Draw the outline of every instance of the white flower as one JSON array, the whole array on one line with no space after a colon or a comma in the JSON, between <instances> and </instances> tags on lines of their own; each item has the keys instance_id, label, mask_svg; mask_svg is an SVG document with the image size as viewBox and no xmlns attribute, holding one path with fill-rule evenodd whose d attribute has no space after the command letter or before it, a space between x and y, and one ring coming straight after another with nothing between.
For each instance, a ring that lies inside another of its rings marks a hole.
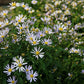
<instances>
[{"instance_id":1,"label":"white flower","mask_svg":"<svg viewBox=\"0 0 84 84\"><path fill-rule=\"evenodd\" d=\"M30 39L29 42L33 45L38 45L40 41L36 36L28 38Z\"/></svg>"},{"instance_id":2,"label":"white flower","mask_svg":"<svg viewBox=\"0 0 84 84\"><path fill-rule=\"evenodd\" d=\"M73 7L74 9L77 5L77 4L74 0L71 4Z\"/></svg>"},{"instance_id":3,"label":"white flower","mask_svg":"<svg viewBox=\"0 0 84 84\"><path fill-rule=\"evenodd\" d=\"M33 4L37 4L38 1L36 0L32 0L31 3Z\"/></svg>"},{"instance_id":4,"label":"white flower","mask_svg":"<svg viewBox=\"0 0 84 84\"><path fill-rule=\"evenodd\" d=\"M8 83L9 84L16 84L17 82L17 80L15 80L15 76L11 77L13 78L9 77L7 81Z\"/></svg>"},{"instance_id":5,"label":"white flower","mask_svg":"<svg viewBox=\"0 0 84 84\"><path fill-rule=\"evenodd\" d=\"M16 16L15 21L19 22L17 23L24 22L25 19L26 21L26 16L23 16L23 14L18 14L20 15Z\"/></svg>"},{"instance_id":6,"label":"white flower","mask_svg":"<svg viewBox=\"0 0 84 84\"><path fill-rule=\"evenodd\" d=\"M50 22L51 18L49 17L44 16L46 17L40 19L42 20L42 21L47 23L50 24Z\"/></svg>"},{"instance_id":7,"label":"white flower","mask_svg":"<svg viewBox=\"0 0 84 84\"><path fill-rule=\"evenodd\" d=\"M52 29L45 27L44 26L43 32L46 34L53 34Z\"/></svg>"},{"instance_id":8,"label":"white flower","mask_svg":"<svg viewBox=\"0 0 84 84\"><path fill-rule=\"evenodd\" d=\"M54 5L55 3L55 7L56 6L61 4L61 1L55 1Z\"/></svg>"},{"instance_id":9,"label":"white flower","mask_svg":"<svg viewBox=\"0 0 84 84\"><path fill-rule=\"evenodd\" d=\"M43 58L44 54L44 52L40 52L44 49L42 48L41 50L39 46L39 48L35 47L33 48L35 49L30 52L34 54L33 56L35 56L38 60L38 57Z\"/></svg>"},{"instance_id":10,"label":"white flower","mask_svg":"<svg viewBox=\"0 0 84 84\"><path fill-rule=\"evenodd\" d=\"M35 12L35 10L29 10L28 12L31 14Z\"/></svg>"},{"instance_id":11,"label":"white flower","mask_svg":"<svg viewBox=\"0 0 84 84\"><path fill-rule=\"evenodd\" d=\"M36 77L38 76L38 74L37 72L34 72L34 74L32 69L29 74L26 75L27 80L31 81L29 82L31 83L34 79L35 83L37 79Z\"/></svg>"},{"instance_id":12,"label":"white flower","mask_svg":"<svg viewBox=\"0 0 84 84\"><path fill-rule=\"evenodd\" d=\"M25 7L29 6L23 2L21 4L21 7L25 8Z\"/></svg>"},{"instance_id":13,"label":"white flower","mask_svg":"<svg viewBox=\"0 0 84 84\"><path fill-rule=\"evenodd\" d=\"M10 21L7 19L4 21L4 25L6 26L12 23L14 22L12 21L8 22Z\"/></svg>"},{"instance_id":14,"label":"white flower","mask_svg":"<svg viewBox=\"0 0 84 84\"><path fill-rule=\"evenodd\" d=\"M5 28L5 30L0 31L0 38L4 38L8 33L9 32L9 28Z\"/></svg>"},{"instance_id":15,"label":"white flower","mask_svg":"<svg viewBox=\"0 0 84 84\"><path fill-rule=\"evenodd\" d=\"M27 74L29 73L32 68L33 67L29 65L28 67L26 64L24 72Z\"/></svg>"},{"instance_id":16,"label":"white flower","mask_svg":"<svg viewBox=\"0 0 84 84\"><path fill-rule=\"evenodd\" d=\"M76 53L76 54L81 52L80 49L71 48L69 52L72 53Z\"/></svg>"},{"instance_id":17,"label":"white flower","mask_svg":"<svg viewBox=\"0 0 84 84\"><path fill-rule=\"evenodd\" d=\"M2 17L6 17L8 13L8 10L5 10L0 13L0 14Z\"/></svg>"},{"instance_id":18,"label":"white flower","mask_svg":"<svg viewBox=\"0 0 84 84\"><path fill-rule=\"evenodd\" d=\"M4 23L0 21L0 30L3 26L4 28Z\"/></svg>"},{"instance_id":19,"label":"white flower","mask_svg":"<svg viewBox=\"0 0 84 84\"><path fill-rule=\"evenodd\" d=\"M26 41L33 41L34 37L35 39L36 37L33 33L29 33L26 37Z\"/></svg>"},{"instance_id":20,"label":"white flower","mask_svg":"<svg viewBox=\"0 0 84 84\"><path fill-rule=\"evenodd\" d=\"M43 41L42 39L42 44L45 45L51 45L52 44L52 40L50 39L44 39Z\"/></svg>"},{"instance_id":21,"label":"white flower","mask_svg":"<svg viewBox=\"0 0 84 84\"><path fill-rule=\"evenodd\" d=\"M13 24L14 26L18 26L20 24L18 22L14 22Z\"/></svg>"},{"instance_id":22,"label":"white flower","mask_svg":"<svg viewBox=\"0 0 84 84\"><path fill-rule=\"evenodd\" d=\"M54 29L56 32L61 31L66 31L68 27L63 25L64 24L58 23L60 24L54 25Z\"/></svg>"},{"instance_id":23,"label":"white flower","mask_svg":"<svg viewBox=\"0 0 84 84\"><path fill-rule=\"evenodd\" d=\"M30 10L29 6L24 7L25 10L28 11Z\"/></svg>"},{"instance_id":24,"label":"white flower","mask_svg":"<svg viewBox=\"0 0 84 84\"><path fill-rule=\"evenodd\" d=\"M73 75L72 73L68 73L68 75L71 79Z\"/></svg>"},{"instance_id":25,"label":"white flower","mask_svg":"<svg viewBox=\"0 0 84 84\"><path fill-rule=\"evenodd\" d=\"M13 2L9 3L10 6L15 7L16 6L16 2Z\"/></svg>"},{"instance_id":26,"label":"white flower","mask_svg":"<svg viewBox=\"0 0 84 84\"><path fill-rule=\"evenodd\" d=\"M23 60L21 56L17 59L15 56L13 59L15 62L12 63L16 66L15 67L17 71L19 68L19 72L24 71L24 69L23 65L26 65L28 63L24 63L24 58Z\"/></svg>"},{"instance_id":27,"label":"white flower","mask_svg":"<svg viewBox=\"0 0 84 84\"><path fill-rule=\"evenodd\" d=\"M66 15L70 15L71 14L69 10L68 9L64 11L65 16Z\"/></svg>"},{"instance_id":28,"label":"white flower","mask_svg":"<svg viewBox=\"0 0 84 84\"><path fill-rule=\"evenodd\" d=\"M37 37L40 38L45 36L45 33L43 31L39 31L37 34Z\"/></svg>"},{"instance_id":29,"label":"white flower","mask_svg":"<svg viewBox=\"0 0 84 84\"><path fill-rule=\"evenodd\" d=\"M16 70L14 68L16 67L13 65L9 66L9 64L7 64L7 66L5 68L6 71L2 71L5 73L9 76L10 75L12 75L10 74Z\"/></svg>"},{"instance_id":30,"label":"white flower","mask_svg":"<svg viewBox=\"0 0 84 84\"><path fill-rule=\"evenodd\" d=\"M23 30L25 28L25 24L20 25L19 23L18 27L15 28Z\"/></svg>"}]
</instances>

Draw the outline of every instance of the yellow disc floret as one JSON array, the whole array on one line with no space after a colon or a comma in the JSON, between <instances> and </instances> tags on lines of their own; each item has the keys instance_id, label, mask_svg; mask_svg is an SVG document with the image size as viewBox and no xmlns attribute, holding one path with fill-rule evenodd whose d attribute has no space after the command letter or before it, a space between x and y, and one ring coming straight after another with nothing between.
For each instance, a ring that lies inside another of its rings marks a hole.
<instances>
[{"instance_id":1,"label":"yellow disc floret","mask_svg":"<svg viewBox=\"0 0 84 84\"><path fill-rule=\"evenodd\" d=\"M36 51L36 55L39 55L41 53L38 51Z\"/></svg>"},{"instance_id":2,"label":"yellow disc floret","mask_svg":"<svg viewBox=\"0 0 84 84\"><path fill-rule=\"evenodd\" d=\"M9 67L8 72L12 72L12 69L10 68Z\"/></svg>"}]
</instances>

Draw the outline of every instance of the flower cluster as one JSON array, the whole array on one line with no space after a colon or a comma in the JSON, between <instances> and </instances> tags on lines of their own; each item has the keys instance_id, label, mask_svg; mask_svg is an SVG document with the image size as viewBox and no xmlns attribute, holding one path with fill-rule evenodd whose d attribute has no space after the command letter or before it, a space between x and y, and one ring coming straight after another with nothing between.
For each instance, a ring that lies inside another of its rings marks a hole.
<instances>
[{"instance_id":1,"label":"flower cluster","mask_svg":"<svg viewBox=\"0 0 84 84\"><path fill-rule=\"evenodd\" d=\"M36 77L38 76L37 72L33 72L32 68L33 67L29 65L28 67L26 62L24 62L24 59L20 56L21 57L18 56L16 57L15 58L14 56L13 61L11 65L7 64L6 68L5 66L5 71L2 71L8 75L6 76L9 76L13 73L11 72L14 72L18 70L19 70L19 74L21 72L25 72L26 74L27 81L28 79L31 83L33 79L35 81L38 79ZM15 76L13 76L13 80L10 76L9 78L7 81L8 82L10 82L12 84L16 84L17 80L15 82Z\"/></svg>"}]
</instances>

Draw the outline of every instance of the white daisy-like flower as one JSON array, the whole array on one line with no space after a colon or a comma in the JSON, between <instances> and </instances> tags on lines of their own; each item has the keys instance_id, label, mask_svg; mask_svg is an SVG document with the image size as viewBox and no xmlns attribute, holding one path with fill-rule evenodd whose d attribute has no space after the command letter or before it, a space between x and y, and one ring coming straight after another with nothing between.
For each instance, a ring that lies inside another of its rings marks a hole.
<instances>
[{"instance_id":1,"label":"white daisy-like flower","mask_svg":"<svg viewBox=\"0 0 84 84\"><path fill-rule=\"evenodd\" d=\"M30 37L29 40L29 42L33 45L38 45L40 41L35 35L34 37ZM33 39L32 40L32 38L33 38Z\"/></svg>"},{"instance_id":2,"label":"white daisy-like flower","mask_svg":"<svg viewBox=\"0 0 84 84\"><path fill-rule=\"evenodd\" d=\"M31 10L30 9L30 8L31 7L27 6L23 8L27 11Z\"/></svg>"},{"instance_id":3,"label":"white daisy-like flower","mask_svg":"<svg viewBox=\"0 0 84 84\"><path fill-rule=\"evenodd\" d=\"M42 20L42 21L50 24L50 22L51 18L49 17L44 16L46 17L40 19Z\"/></svg>"},{"instance_id":4,"label":"white daisy-like flower","mask_svg":"<svg viewBox=\"0 0 84 84\"><path fill-rule=\"evenodd\" d=\"M61 31L66 31L68 27L63 25L64 24L58 23L60 24L54 25L54 28L56 32Z\"/></svg>"},{"instance_id":5,"label":"white daisy-like flower","mask_svg":"<svg viewBox=\"0 0 84 84\"><path fill-rule=\"evenodd\" d=\"M77 4L74 0L71 4L73 7L74 9L77 5Z\"/></svg>"},{"instance_id":6,"label":"white daisy-like flower","mask_svg":"<svg viewBox=\"0 0 84 84\"><path fill-rule=\"evenodd\" d=\"M32 68L33 67L29 65L28 67L26 64L24 72L27 74L29 73Z\"/></svg>"},{"instance_id":7,"label":"white daisy-like flower","mask_svg":"<svg viewBox=\"0 0 84 84\"><path fill-rule=\"evenodd\" d=\"M23 16L23 14L18 14L20 15L16 16L15 21L19 22L17 23L24 22L25 19L26 21L26 16Z\"/></svg>"},{"instance_id":8,"label":"white daisy-like flower","mask_svg":"<svg viewBox=\"0 0 84 84\"><path fill-rule=\"evenodd\" d=\"M38 1L36 0L32 0L31 3L33 4L37 4Z\"/></svg>"},{"instance_id":9,"label":"white daisy-like flower","mask_svg":"<svg viewBox=\"0 0 84 84\"><path fill-rule=\"evenodd\" d=\"M13 23L13 21L8 22L10 21L7 19L4 21L4 25L6 26Z\"/></svg>"},{"instance_id":10,"label":"white daisy-like flower","mask_svg":"<svg viewBox=\"0 0 84 84\"><path fill-rule=\"evenodd\" d=\"M25 24L20 25L19 23L18 27L15 28L23 30L25 28Z\"/></svg>"},{"instance_id":11,"label":"white daisy-like flower","mask_svg":"<svg viewBox=\"0 0 84 84\"><path fill-rule=\"evenodd\" d=\"M15 7L16 6L16 2L13 2L9 3L10 6Z\"/></svg>"},{"instance_id":12,"label":"white daisy-like flower","mask_svg":"<svg viewBox=\"0 0 84 84\"><path fill-rule=\"evenodd\" d=\"M80 49L76 49L72 47L69 52L72 53L76 53L77 54L81 52Z\"/></svg>"},{"instance_id":13,"label":"white daisy-like flower","mask_svg":"<svg viewBox=\"0 0 84 84\"><path fill-rule=\"evenodd\" d=\"M39 31L36 36L39 38L44 37L46 35L43 31Z\"/></svg>"},{"instance_id":14,"label":"white daisy-like flower","mask_svg":"<svg viewBox=\"0 0 84 84\"><path fill-rule=\"evenodd\" d=\"M42 48L41 50L39 46L39 48L35 47L33 48L35 49L30 52L34 54L33 56L35 56L38 60L39 57L42 58L44 57L44 52L40 52L44 49Z\"/></svg>"},{"instance_id":15,"label":"white daisy-like flower","mask_svg":"<svg viewBox=\"0 0 84 84\"><path fill-rule=\"evenodd\" d=\"M8 33L9 32L9 28L5 28L5 30L0 31L0 38L4 38Z\"/></svg>"},{"instance_id":16,"label":"white daisy-like flower","mask_svg":"<svg viewBox=\"0 0 84 84\"><path fill-rule=\"evenodd\" d=\"M27 80L31 81L29 82L31 83L34 79L35 83L37 79L36 77L38 76L38 74L37 72L34 72L34 74L32 69L29 74L26 75Z\"/></svg>"},{"instance_id":17,"label":"white daisy-like flower","mask_svg":"<svg viewBox=\"0 0 84 84\"><path fill-rule=\"evenodd\" d=\"M15 68L14 70L15 66L13 65L10 66L8 63L7 66L5 68L6 71L2 71L5 73L9 76L9 74L10 76L12 72L15 72Z\"/></svg>"},{"instance_id":18,"label":"white daisy-like flower","mask_svg":"<svg viewBox=\"0 0 84 84\"><path fill-rule=\"evenodd\" d=\"M71 14L69 10L68 9L64 11L65 16L66 15L70 15Z\"/></svg>"},{"instance_id":19,"label":"white daisy-like flower","mask_svg":"<svg viewBox=\"0 0 84 84\"><path fill-rule=\"evenodd\" d=\"M4 22L1 22L0 20L0 30L3 26L4 28Z\"/></svg>"},{"instance_id":20,"label":"white daisy-like flower","mask_svg":"<svg viewBox=\"0 0 84 84\"><path fill-rule=\"evenodd\" d=\"M14 26L18 26L20 24L18 22L14 22L13 24Z\"/></svg>"},{"instance_id":21,"label":"white daisy-like flower","mask_svg":"<svg viewBox=\"0 0 84 84\"><path fill-rule=\"evenodd\" d=\"M68 75L71 79L73 75L72 73L68 73Z\"/></svg>"},{"instance_id":22,"label":"white daisy-like flower","mask_svg":"<svg viewBox=\"0 0 84 84\"><path fill-rule=\"evenodd\" d=\"M17 71L19 68L19 72L24 71L25 68L22 66L27 64L28 63L24 63L24 60L21 56L17 59L16 57L12 59L16 62L14 62L12 63L16 66L15 67Z\"/></svg>"},{"instance_id":23,"label":"white daisy-like flower","mask_svg":"<svg viewBox=\"0 0 84 84\"><path fill-rule=\"evenodd\" d=\"M6 17L8 13L8 10L5 10L1 12L0 15L2 17Z\"/></svg>"},{"instance_id":24,"label":"white daisy-like flower","mask_svg":"<svg viewBox=\"0 0 84 84\"><path fill-rule=\"evenodd\" d=\"M35 10L31 10L31 9L27 12L31 14L35 12Z\"/></svg>"},{"instance_id":25,"label":"white daisy-like flower","mask_svg":"<svg viewBox=\"0 0 84 84\"><path fill-rule=\"evenodd\" d=\"M10 8L8 9L12 10L15 9L15 8L20 6L20 3L12 2L10 4L9 2Z\"/></svg>"},{"instance_id":26,"label":"white daisy-like flower","mask_svg":"<svg viewBox=\"0 0 84 84\"><path fill-rule=\"evenodd\" d=\"M34 33L29 33L26 37L26 41L33 41L34 38L36 38L36 35L32 34Z\"/></svg>"},{"instance_id":27,"label":"white daisy-like flower","mask_svg":"<svg viewBox=\"0 0 84 84\"><path fill-rule=\"evenodd\" d=\"M52 44L52 40L48 38L49 39L46 39L42 40L42 44L45 45L51 45Z\"/></svg>"},{"instance_id":28,"label":"white daisy-like flower","mask_svg":"<svg viewBox=\"0 0 84 84\"><path fill-rule=\"evenodd\" d=\"M46 34L53 34L52 29L45 27L44 26L43 32Z\"/></svg>"},{"instance_id":29,"label":"white daisy-like flower","mask_svg":"<svg viewBox=\"0 0 84 84\"><path fill-rule=\"evenodd\" d=\"M13 78L9 77L7 81L8 83L9 84L16 84L17 82L17 80L15 80L15 76L11 77Z\"/></svg>"},{"instance_id":30,"label":"white daisy-like flower","mask_svg":"<svg viewBox=\"0 0 84 84\"><path fill-rule=\"evenodd\" d=\"M61 1L55 1L54 5L55 3L55 7L56 6L61 4Z\"/></svg>"},{"instance_id":31,"label":"white daisy-like flower","mask_svg":"<svg viewBox=\"0 0 84 84\"><path fill-rule=\"evenodd\" d=\"M29 6L23 2L21 4L21 7L25 8L25 7Z\"/></svg>"}]
</instances>

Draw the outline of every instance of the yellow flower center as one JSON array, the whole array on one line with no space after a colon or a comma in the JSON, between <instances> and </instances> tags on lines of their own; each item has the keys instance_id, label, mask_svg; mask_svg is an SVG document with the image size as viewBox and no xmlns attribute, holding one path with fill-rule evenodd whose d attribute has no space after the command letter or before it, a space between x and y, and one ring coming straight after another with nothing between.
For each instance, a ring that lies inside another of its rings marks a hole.
<instances>
[{"instance_id":1,"label":"yellow flower center","mask_svg":"<svg viewBox=\"0 0 84 84\"><path fill-rule=\"evenodd\" d=\"M30 9L27 8L26 10L28 11Z\"/></svg>"},{"instance_id":2,"label":"yellow flower center","mask_svg":"<svg viewBox=\"0 0 84 84\"><path fill-rule=\"evenodd\" d=\"M12 3L12 6L16 6L16 3Z\"/></svg>"},{"instance_id":3,"label":"yellow flower center","mask_svg":"<svg viewBox=\"0 0 84 84\"><path fill-rule=\"evenodd\" d=\"M15 83L14 79L11 83L15 84L13 83Z\"/></svg>"},{"instance_id":4,"label":"yellow flower center","mask_svg":"<svg viewBox=\"0 0 84 84\"><path fill-rule=\"evenodd\" d=\"M36 44L36 41L33 41L33 44Z\"/></svg>"},{"instance_id":5,"label":"yellow flower center","mask_svg":"<svg viewBox=\"0 0 84 84\"><path fill-rule=\"evenodd\" d=\"M23 9L25 6L26 5L22 5Z\"/></svg>"},{"instance_id":6,"label":"yellow flower center","mask_svg":"<svg viewBox=\"0 0 84 84\"><path fill-rule=\"evenodd\" d=\"M6 13L3 13L4 16L6 16Z\"/></svg>"},{"instance_id":7,"label":"yellow flower center","mask_svg":"<svg viewBox=\"0 0 84 84\"><path fill-rule=\"evenodd\" d=\"M22 34L22 32L19 33Z\"/></svg>"},{"instance_id":8,"label":"yellow flower center","mask_svg":"<svg viewBox=\"0 0 84 84\"><path fill-rule=\"evenodd\" d=\"M26 69L27 72L30 70Z\"/></svg>"},{"instance_id":9,"label":"yellow flower center","mask_svg":"<svg viewBox=\"0 0 84 84\"><path fill-rule=\"evenodd\" d=\"M33 1L34 5L36 2L37 1Z\"/></svg>"},{"instance_id":10,"label":"yellow flower center","mask_svg":"<svg viewBox=\"0 0 84 84\"><path fill-rule=\"evenodd\" d=\"M23 27L20 27L20 29L23 29Z\"/></svg>"},{"instance_id":11,"label":"yellow flower center","mask_svg":"<svg viewBox=\"0 0 84 84\"><path fill-rule=\"evenodd\" d=\"M70 78L71 77L74 75L70 74Z\"/></svg>"},{"instance_id":12,"label":"yellow flower center","mask_svg":"<svg viewBox=\"0 0 84 84\"><path fill-rule=\"evenodd\" d=\"M33 13L31 10L30 13Z\"/></svg>"},{"instance_id":13,"label":"yellow flower center","mask_svg":"<svg viewBox=\"0 0 84 84\"><path fill-rule=\"evenodd\" d=\"M20 63L17 65L20 67L23 65Z\"/></svg>"},{"instance_id":14,"label":"yellow flower center","mask_svg":"<svg viewBox=\"0 0 84 84\"><path fill-rule=\"evenodd\" d=\"M35 31L35 28L33 28L32 31Z\"/></svg>"},{"instance_id":15,"label":"yellow flower center","mask_svg":"<svg viewBox=\"0 0 84 84\"><path fill-rule=\"evenodd\" d=\"M4 35L2 35L1 38L4 38Z\"/></svg>"},{"instance_id":16,"label":"yellow flower center","mask_svg":"<svg viewBox=\"0 0 84 84\"><path fill-rule=\"evenodd\" d=\"M7 46L4 48L7 49L9 47Z\"/></svg>"},{"instance_id":17,"label":"yellow flower center","mask_svg":"<svg viewBox=\"0 0 84 84\"><path fill-rule=\"evenodd\" d=\"M15 23L16 27L18 24L19 23Z\"/></svg>"},{"instance_id":18,"label":"yellow flower center","mask_svg":"<svg viewBox=\"0 0 84 84\"><path fill-rule=\"evenodd\" d=\"M40 30L36 29L36 33L37 32Z\"/></svg>"},{"instance_id":19,"label":"yellow flower center","mask_svg":"<svg viewBox=\"0 0 84 84\"><path fill-rule=\"evenodd\" d=\"M20 18L18 21L19 22L21 22Z\"/></svg>"},{"instance_id":20,"label":"yellow flower center","mask_svg":"<svg viewBox=\"0 0 84 84\"><path fill-rule=\"evenodd\" d=\"M48 42L45 42L45 44L48 44Z\"/></svg>"},{"instance_id":21,"label":"yellow flower center","mask_svg":"<svg viewBox=\"0 0 84 84\"><path fill-rule=\"evenodd\" d=\"M48 34L48 31L47 30L44 32Z\"/></svg>"},{"instance_id":22,"label":"yellow flower center","mask_svg":"<svg viewBox=\"0 0 84 84\"><path fill-rule=\"evenodd\" d=\"M9 23L6 23L7 26Z\"/></svg>"},{"instance_id":23,"label":"yellow flower center","mask_svg":"<svg viewBox=\"0 0 84 84\"><path fill-rule=\"evenodd\" d=\"M32 78L35 76L32 74L29 76Z\"/></svg>"},{"instance_id":24,"label":"yellow flower center","mask_svg":"<svg viewBox=\"0 0 84 84\"><path fill-rule=\"evenodd\" d=\"M38 51L36 51L36 55L39 55L41 53Z\"/></svg>"},{"instance_id":25,"label":"yellow flower center","mask_svg":"<svg viewBox=\"0 0 84 84\"><path fill-rule=\"evenodd\" d=\"M42 37L44 35L41 34L40 36Z\"/></svg>"},{"instance_id":26,"label":"yellow flower center","mask_svg":"<svg viewBox=\"0 0 84 84\"><path fill-rule=\"evenodd\" d=\"M58 29L61 31L63 31L63 28L61 27Z\"/></svg>"},{"instance_id":27,"label":"yellow flower center","mask_svg":"<svg viewBox=\"0 0 84 84\"><path fill-rule=\"evenodd\" d=\"M33 38L31 37L28 39L33 40Z\"/></svg>"},{"instance_id":28,"label":"yellow flower center","mask_svg":"<svg viewBox=\"0 0 84 84\"><path fill-rule=\"evenodd\" d=\"M8 72L11 72L13 70L10 68L9 67Z\"/></svg>"},{"instance_id":29,"label":"yellow flower center","mask_svg":"<svg viewBox=\"0 0 84 84\"><path fill-rule=\"evenodd\" d=\"M73 50L70 51L75 52Z\"/></svg>"},{"instance_id":30,"label":"yellow flower center","mask_svg":"<svg viewBox=\"0 0 84 84\"><path fill-rule=\"evenodd\" d=\"M78 53L77 49L75 52L76 53Z\"/></svg>"},{"instance_id":31,"label":"yellow flower center","mask_svg":"<svg viewBox=\"0 0 84 84\"><path fill-rule=\"evenodd\" d=\"M1 24L0 26L1 28Z\"/></svg>"},{"instance_id":32,"label":"yellow flower center","mask_svg":"<svg viewBox=\"0 0 84 84\"><path fill-rule=\"evenodd\" d=\"M23 56L25 56L25 53L20 54Z\"/></svg>"}]
</instances>

